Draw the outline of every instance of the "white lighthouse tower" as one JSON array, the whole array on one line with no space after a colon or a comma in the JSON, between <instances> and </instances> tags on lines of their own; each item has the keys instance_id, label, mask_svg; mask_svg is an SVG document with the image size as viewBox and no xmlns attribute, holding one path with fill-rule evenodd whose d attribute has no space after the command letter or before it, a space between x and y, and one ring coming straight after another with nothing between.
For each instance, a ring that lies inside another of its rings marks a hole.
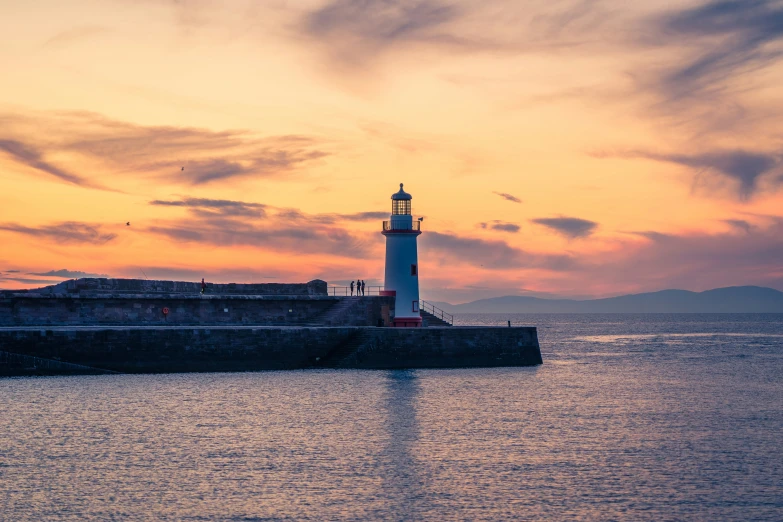
<instances>
[{"instance_id":1,"label":"white lighthouse tower","mask_svg":"<svg viewBox=\"0 0 783 522\"><path fill-rule=\"evenodd\" d=\"M419 309L419 293L417 247L417 238L421 233L420 228L421 220L413 221L411 213L411 202L412 196L404 191L402 182L398 193L392 194L392 213L389 221L383 221L383 233L386 237L385 286L383 294L388 295L395 295L395 309L394 326L409 327L418 327L422 325L422 321Z\"/></svg>"}]
</instances>

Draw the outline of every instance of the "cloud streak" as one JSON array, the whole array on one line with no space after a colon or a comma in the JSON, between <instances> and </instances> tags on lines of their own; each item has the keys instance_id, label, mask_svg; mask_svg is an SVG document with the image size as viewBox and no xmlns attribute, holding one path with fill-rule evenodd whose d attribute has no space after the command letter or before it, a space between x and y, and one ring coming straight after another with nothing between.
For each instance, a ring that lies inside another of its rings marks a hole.
<instances>
[{"instance_id":1,"label":"cloud streak","mask_svg":"<svg viewBox=\"0 0 783 522\"><path fill-rule=\"evenodd\" d=\"M461 44L461 40L448 32L447 25L459 16L460 10L456 5L438 1L410 0L395 2L384 0L334 0L304 16L301 27L305 34L328 45L332 59L345 65L358 66L374 55L378 55L392 47L415 42L453 46Z\"/></svg>"},{"instance_id":2,"label":"cloud streak","mask_svg":"<svg viewBox=\"0 0 783 522\"><path fill-rule=\"evenodd\" d=\"M653 25L664 38L666 45L697 47L690 58L684 63L675 67L660 79L662 86L672 98L695 97L707 90L714 90L725 84L727 78L735 77L741 73L765 67L780 60L783 54L777 45L783 38L783 4L777 0L716 0L668 13L658 18Z\"/></svg>"},{"instance_id":3,"label":"cloud streak","mask_svg":"<svg viewBox=\"0 0 783 522\"><path fill-rule=\"evenodd\" d=\"M581 45L593 36L587 36L607 19L597 0L567 0L559 2L532 0L522 5L504 0L487 0L483 2L472 2L465 0L330 0L325 4L306 12L298 25L299 32L316 47L325 51L332 64L344 69L364 71L376 64L382 57L393 52L428 51L457 54L478 53L503 53L514 55L524 52L554 50Z\"/></svg>"},{"instance_id":4,"label":"cloud streak","mask_svg":"<svg viewBox=\"0 0 783 522\"><path fill-rule=\"evenodd\" d=\"M231 216L236 217L265 217L267 205L257 203L252 203L230 200L198 198L186 198L179 200L154 200L149 203L153 206L176 207L184 207L200 216L209 217L217 215L227 217Z\"/></svg>"},{"instance_id":5,"label":"cloud streak","mask_svg":"<svg viewBox=\"0 0 783 522\"><path fill-rule=\"evenodd\" d=\"M577 264L576 260L569 255L551 254L540 254L526 251L510 245L505 241L483 239L430 231L421 236L422 251L431 251L446 255L451 261L481 266L486 269L501 270L531 268L542 268L554 271L562 271L574 268Z\"/></svg>"},{"instance_id":6,"label":"cloud streak","mask_svg":"<svg viewBox=\"0 0 783 522\"><path fill-rule=\"evenodd\" d=\"M278 218L302 225L311 224L331 224L341 221L349 221L358 222L388 219L389 213L370 211L345 214L337 213L315 214L306 214L297 209L279 208L260 203L231 200L196 198L184 198L177 200L152 200L149 204L153 206L174 207L183 207L193 214L202 217L214 217L218 215L225 217L241 217L264 218L270 216L269 212Z\"/></svg>"},{"instance_id":7,"label":"cloud streak","mask_svg":"<svg viewBox=\"0 0 783 522\"><path fill-rule=\"evenodd\" d=\"M215 131L191 127L145 126L110 119L89 112L59 112L25 117L14 114L0 114L3 129L0 133L0 149L21 162L68 182L82 186L93 186L89 176L75 175L44 160L47 153L66 153L88 159L93 171L121 173L123 178L150 179L171 184L205 185L244 178L275 178L290 176L331 154L319 148L320 143L313 138L299 135L257 136L243 130ZM39 138L42 126L48 129L45 143Z\"/></svg>"},{"instance_id":8,"label":"cloud streak","mask_svg":"<svg viewBox=\"0 0 783 522\"><path fill-rule=\"evenodd\" d=\"M584 219L572 217L558 217L556 218L542 218L532 219L531 222L548 228L553 231L570 239L583 238L592 235L598 226L596 222Z\"/></svg>"},{"instance_id":9,"label":"cloud streak","mask_svg":"<svg viewBox=\"0 0 783 522\"><path fill-rule=\"evenodd\" d=\"M234 246L249 246L265 249L289 252L329 254L339 257L366 258L376 252L372 241L363 235L354 233L336 224L340 221L365 221L387 216L387 213L366 212L347 214L306 214L296 209L272 207L264 204L238 201L196 198L186 198L178 200L154 200L149 203L153 206L186 208L190 217L186 219L162 221L157 224L147 228L146 232L180 241L229 247Z\"/></svg>"},{"instance_id":10,"label":"cloud streak","mask_svg":"<svg viewBox=\"0 0 783 522\"><path fill-rule=\"evenodd\" d=\"M35 169L55 177L63 181L80 186L88 186L91 184L87 180L77 175L68 172L44 160L42 152L34 147L16 140L6 139L0 139L0 151L5 152L17 161Z\"/></svg>"},{"instance_id":11,"label":"cloud streak","mask_svg":"<svg viewBox=\"0 0 783 522\"><path fill-rule=\"evenodd\" d=\"M512 195L507 193L497 192L492 192L496 195L506 200L514 203L521 204L522 200Z\"/></svg>"},{"instance_id":12,"label":"cloud streak","mask_svg":"<svg viewBox=\"0 0 783 522\"><path fill-rule=\"evenodd\" d=\"M625 245L622 250L610 255L603 255L580 274L573 274L586 280L605 281L609 278L621 288L629 286L643 290L658 290L664 288L681 288L695 290L704 290L723 286L753 284L783 288L783 271L779 262L783 257L783 219L777 219L767 226L753 226L743 231L743 226L728 233L711 234L701 233L679 234L650 231L642 234L647 240L643 245Z\"/></svg>"},{"instance_id":13,"label":"cloud streak","mask_svg":"<svg viewBox=\"0 0 783 522\"><path fill-rule=\"evenodd\" d=\"M201 222L189 224L182 222L167 225L153 226L146 229L150 233L163 236L182 242L192 242L226 247L243 246L305 254L330 254L338 257L367 258L371 252L366 242L361 238L352 235L344 229L324 226L314 229L306 229L288 226L265 226L217 220L202 220Z\"/></svg>"},{"instance_id":14,"label":"cloud streak","mask_svg":"<svg viewBox=\"0 0 783 522\"><path fill-rule=\"evenodd\" d=\"M46 285L52 284L53 281L45 279L36 279L20 277L7 277L0 275L0 282L6 281L4 282L19 283L29 285L37 284Z\"/></svg>"},{"instance_id":15,"label":"cloud streak","mask_svg":"<svg viewBox=\"0 0 783 522\"><path fill-rule=\"evenodd\" d=\"M77 222L62 222L57 224L34 227L30 227L14 223L0 223L0 231L4 231L11 232L35 238L39 238L61 244L81 244L104 245L114 240L118 234L103 232L101 226L92 224Z\"/></svg>"},{"instance_id":16,"label":"cloud streak","mask_svg":"<svg viewBox=\"0 0 783 522\"><path fill-rule=\"evenodd\" d=\"M105 274L101 274L89 273L81 271L73 271L66 269L61 269L59 270L51 270L47 272L39 273L29 273L29 275L64 278L65 279L92 278L108 278L109 276Z\"/></svg>"},{"instance_id":17,"label":"cloud streak","mask_svg":"<svg viewBox=\"0 0 783 522\"><path fill-rule=\"evenodd\" d=\"M744 231L746 233L750 233L753 226L747 220L733 219L725 219L724 222L734 228L740 230Z\"/></svg>"},{"instance_id":18,"label":"cloud streak","mask_svg":"<svg viewBox=\"0 0 783 522\"><path fill-rule=\"evenodd\" d=\"M514 223L504 222L497 220L489 222L485 222L479 223L479 227L483 229L488 229L512 233L516 233L520 231L520 226Z\"/></svg>"},{"instance_id":19,"label":"cloud streak","mask_svg":"<svg viewBox=\"0 0 783 522\"><path fill-rule=\"evenodd\" d=\"M755 152L738 149L736 150L716 150L695 154L660 153L644 151L631 151L612 154L598 153L593 157L609 157L640 158L680 165L690 168L694 173L694 183L698 183L700 176L730 182L734 193L739 199L745 201L750 199L765 188L773 192L781 183L780 175L783 168L783 156L778 153Z\"/></svg>"}]
</instances>

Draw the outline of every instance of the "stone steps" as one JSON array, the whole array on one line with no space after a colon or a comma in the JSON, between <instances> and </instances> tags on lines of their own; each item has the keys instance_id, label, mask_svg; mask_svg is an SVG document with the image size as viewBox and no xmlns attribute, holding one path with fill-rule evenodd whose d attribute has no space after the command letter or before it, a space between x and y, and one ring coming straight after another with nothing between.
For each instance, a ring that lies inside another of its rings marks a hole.
<instances>
[{"instance_id":1,"label":"stone steps","mask_svg":"<svg viewBox=\"0 0 783 522\"><path fill-rule=\"evenodd\" d=\"M342 315L348 312L352 306L354 306L356 298L350 297L341 298L341 299L327 310L315 318L314 318L312 322L323 325L330 325L335 322L338 322Z\"/></svg>"},{"instance_id":2,"label":"stone steps","mask_svg":"<svg viewBox=\"0 0 783 522\"><path fill-rule=\"evenodd\" d=\"M436 316L431 313L424 310L421 310L420 312L423 322L425 322L427 326L433 327L438 326L442 327L445 326L452 326L452 324Z\"/></svg>"},{"instance_id":3,"label":"stone steps","mask_svg":"<svg viewBox=\"0 0 783 522\"><path fill-rule=\"evenodd\" d=\"M365 340L365 336L360 329L350 334L346 340L339 344L334 348L324 357L318 363L318 367L331 368L338 368L343 367L342 363L351 355L361 347Z\"/></svg>"}]
</instances>

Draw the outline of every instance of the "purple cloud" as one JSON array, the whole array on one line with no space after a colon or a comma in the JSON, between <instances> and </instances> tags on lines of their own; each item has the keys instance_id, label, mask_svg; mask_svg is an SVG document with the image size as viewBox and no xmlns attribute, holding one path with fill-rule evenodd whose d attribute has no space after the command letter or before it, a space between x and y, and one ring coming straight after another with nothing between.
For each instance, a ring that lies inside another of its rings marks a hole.
<instances>
[{"instance_id":1,"label":"purple cloud","mask_svg":"<svg viewBox=\"0 0 783 522\"><path fill-rule=\"evenodd\" d=\"M544 226L562 235L572 239L587 237L593 234L598 225L596 222L590 221L585 219L570 217L559 217L555 218L542 218L532 219L531 222Z\"/></svg>"},{"instance_id":2,"label":"purple cloud","mask_svg":"<svg viewBox=\"0 0 783 522\"><path fill-rule=\"evenodd\" d=\"M508 201L516 203L522 203L522 200L512 195L507 193L497 192L492 192L495 194L499 196Z\"/></svg>"}]
</instances>

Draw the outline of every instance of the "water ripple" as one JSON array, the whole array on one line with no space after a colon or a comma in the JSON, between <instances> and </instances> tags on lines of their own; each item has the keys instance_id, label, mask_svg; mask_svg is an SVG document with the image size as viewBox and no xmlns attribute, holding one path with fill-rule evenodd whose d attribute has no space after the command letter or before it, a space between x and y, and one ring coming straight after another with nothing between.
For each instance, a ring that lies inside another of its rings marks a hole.
<instances>
[{"instance_id":1,"label":"water ripple","mask_svg":"<svg viewBox=\"0 0 783 522\"><path fill-rule=\"evenodd\" d=\"M539 324L545 365L534 368L396 371L325 371L2 379L0 392L0 520L512 520L781 520L783 463L779 449L783 418L780 377L783 373L783 316L724 316L720 317L514 316L515 323ZM507 316L462 316L457 320L479 324L506 324Z\"/></svg>"}]
</instances>

